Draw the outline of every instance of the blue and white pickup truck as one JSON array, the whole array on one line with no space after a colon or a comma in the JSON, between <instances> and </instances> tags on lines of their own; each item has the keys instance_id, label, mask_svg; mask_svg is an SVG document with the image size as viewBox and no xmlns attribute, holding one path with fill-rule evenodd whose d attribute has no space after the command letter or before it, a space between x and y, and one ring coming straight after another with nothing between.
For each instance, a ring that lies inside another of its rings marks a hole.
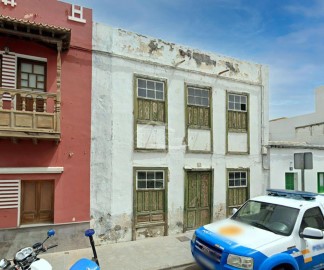
<instances>
[{"instance_id":1,"label":"blue and white pickup truck","mask_svg":"<svg viewBox=\"0 0 324 270\"><path fill-rule=\"evenodd\" d=\"M230 218L200 227L195 231L191 243L191 251L197 263L204 269L212 269L219 270L223 269L232 270L240 269L259 270L317 270L324 269L324 240L323 236L324 224L324 196L315 193L268 189L268 195L254 198L249 200L238 210Z\"/></svg>"}]
</instances>

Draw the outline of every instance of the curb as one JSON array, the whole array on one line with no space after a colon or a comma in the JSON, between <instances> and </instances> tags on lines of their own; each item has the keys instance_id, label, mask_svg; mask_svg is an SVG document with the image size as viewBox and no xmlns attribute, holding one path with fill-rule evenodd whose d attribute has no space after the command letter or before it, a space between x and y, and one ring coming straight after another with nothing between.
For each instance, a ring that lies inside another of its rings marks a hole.
<instances>
[{"instance_id":1,"label":"curb","mask_svg":"<svg viewBox=\"0 0 324 270\"><path fill-rule=\"evenodd\" d=\"M193 262L189 263L187 263L175 266L171 266L166 268L162 268L158 270L167 270L176 269L182 267L193 266L196 264Z\"/></svg>"}]
</instances>

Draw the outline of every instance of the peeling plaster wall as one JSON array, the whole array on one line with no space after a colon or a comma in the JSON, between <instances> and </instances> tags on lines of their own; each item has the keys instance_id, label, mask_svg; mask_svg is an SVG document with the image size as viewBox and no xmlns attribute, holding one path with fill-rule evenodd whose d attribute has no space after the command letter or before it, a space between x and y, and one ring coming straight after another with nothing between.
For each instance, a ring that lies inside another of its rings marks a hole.
<instances>
[{"instance_id":1,"label":"peeling plaster wall","mask_svg":"<svg viewBox=\"0 0 324 270\"><path fill-rule=\"evenodd\" d=\"M229 71L222 74L222 78L231 78L257 84L261 82L261 76L260 65L222 56L212 53L208 53L167 42L159 39L148 37L120 29L111 28L111 27L96 23L94 26L95 33L105 33L105 37L100 37L102 42L98 42L93 46L97 50L107 52L122 56L126 58L134 58L140 61L148 61L152 63L157 63L160 65L164 65L176 67L193 72L193 71L205 73L207 75L215 75L226 70ZM109 45L105 41L110 41ZM98 35L95 39L99 39Z\"/></svg>"},{"instance_id":2,"label":"peeling plaster wall","mask_svg":"<svg viewBox=\"0 0 324 270\"><path fill-rule=\"evenodd\" d=\"M92 83L92 106L91 147L91 173L90 190L91 196L90 200L91 210L91 226L95 229L97 237L105 237L113 227L111 218L112 184L112 160L113 156L112 145L113 141L112 114L112 110L113 106L111 94L112 83L111 78L111 58L105 55L93 54L93 62L95 65L92 74L93 78Z\"/></svg>"},{"instance_id":3,"label":"peeling plaster wall","mask_svg":"<svg viewBox=\"0 0 324 270\"><path fill-rule=\"evenodd\" d=\"M93 31L93 55L93 91L92 152L91 189L92 224L101 231L101 240L109 242L132 240L133 194L133 167L169 167L168 196L168 234L182 233L184 220L184 204L185 168L204 169L213 169L214 180L212 220L217 220L225 217L226 209L226 168L250 168L251 189L250 193L252 197L263 193L265 186L265 173L262 168L261 143L261 131L266 132L268 123L267 112L262 112L261 102L267 110L268 72L266 67L207 53L121 30L95 23ZM169 144L168 153L134 152L134 121L133 117L134 103L134 74L146 75L167 80L168 94L168 136ZM186 153L185 136L185 83L210 87L212 88L213 128L213 154L200 154ZM233 92L247 92L250 97L250 155L226 155L226 94L229 90ZM160 230L155 231L137 231L142 235L160 235ZM230 70L220 76L216 75L226 69ZM265 126L261 130L261 117Z\"/></svg>"}]
</instances>

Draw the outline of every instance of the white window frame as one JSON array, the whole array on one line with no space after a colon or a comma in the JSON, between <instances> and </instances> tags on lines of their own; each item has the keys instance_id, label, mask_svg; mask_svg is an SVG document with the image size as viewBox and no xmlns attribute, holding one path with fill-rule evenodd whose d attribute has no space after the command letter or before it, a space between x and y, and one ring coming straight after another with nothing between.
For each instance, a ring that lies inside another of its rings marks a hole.
<instances>
[{"instance_id":1,"label":"white window frame","mask_svg":"<svg viewBox=\"0 0 324 270\"><path fill-rule=\"evenodd\" d=\"M138 169L140 170L136 170L136 190L165 190L165 171L163 170L152 170ZM162 173L163 176L162 181L162 188L155 188L157 187L152 188L148 188L147 186L147 182L149 181L153 181L156 183L157 180L162 180L156 178L156 173ZM138 182L141 181L146 182L146 188L139 188L138 186ZM142 172L146 173L146 177L144 181L144 179L139 179L138 177L138 173L139 173ZM152 179L148 179L147 174L149 173L154 173L154 178Z\"/></svg>"},{"instance_id":2,"label":"white window frame","mask_svg":"<svg viewBox=\"0 0 324 270\"><path fill-rule=\"evenodd\" d=\"M247 187L248 183L248 172L245 170L240 170L238 171L234 170L232 171L228 171L228 188L232 188ZM234 178L232 179L230 178L230 174L232 173L234 174ZM239 173L240 174L238 179L235 178L237 173ZM240 185L236 185L235 182L236 181L240 181ZM245 180L245 184L243 186L242 184L242 180ZM245 178L242 178L242 173L246 174L245 175ZM230 181L233 181L233 185L230 185Z\"/></svg>"},{"instance_id":3,"label":"white window frame","mask_svg":"<svg viewBox=\"0 0 324 270\"><path fill-rule=\"evenodd\" d=\"M205 88L194 87L192 86L188 86L187 89L187 105L192 106L196 106L208 108L210 107L210 90ZM204 99L208 99L207 100L208 105L204 105L196 101L200 99L201 102L203 98ZM206 96L202 96L196 95L196 91L200 91L201 93L206 92L207 94ZM196 102L191 102L189 101L189 97L193 98L195 101ZM190 90L192 90L195 92L192 94L190 94Z\"/></svg>"},{"instance_id":4,"label":"white window frame","mask_svg":"<svg viewBox=\"0 0 324 270\"><path fill-rule=\"evenodd\" d=\"M248 99L247 95L241 94L237 94L229 93L228 96L228 110L230 111L247 112L248 100ZM245 110L243 110L241 109L241 105L245 104ZM240 109L236 109L235 106L237 104L239 104ZM230 97L232 96L234 97L234 101L230 101ZM230 104L233 104L234 108L230 108ZM245 103L244 101L245 98Z\"/></svg>"},{"instance_id":5,"label":"white window frame","mask_svg":"<svg viewBox=\"0 0 324 270\"><path fill-rule=\"evenodd\" d=\"M137 80L137 98L144 99L153 100L158 101L165 102L165 82L163 81L149 79L138 77L140 78L136 78ZM150 91L154 91L155 97L156 98L148 97L147 93L148 89ZM140 87L139 85L139 80L146 81L146 87ZM147 86L147 82L153 82L154 84L154 89L148 88ZM145 90L146 94L146 96L139 95L139 93L140 89ZM162 84L162 90L158 90L156 86L157 83ZM156 97L157 92L162 92L162 99Z\"/></svg>"}]
</instances>

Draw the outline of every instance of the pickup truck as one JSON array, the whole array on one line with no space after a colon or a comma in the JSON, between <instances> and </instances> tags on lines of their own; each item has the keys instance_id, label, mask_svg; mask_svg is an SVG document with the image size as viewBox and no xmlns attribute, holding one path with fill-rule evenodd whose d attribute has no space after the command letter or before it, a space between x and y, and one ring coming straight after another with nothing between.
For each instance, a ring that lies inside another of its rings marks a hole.
<instances>
[{"instance_id":1,"label":"pickup truck","mask_svg":"<svg viewBox=\"0 0 324 270\"><path fill-rule=\"evenodd\" d=\"M191 241L191 252L196 261L203 269L228 270L246 269L251 270L317 270L324 269L324 241L323 237L324 223L324 196L315 193L272 189L267 189L267 195L254 198L249 200L238 209L234 209L233 214L230 218L200 227L195 232Z\"/></svg>"}]
</instances>

